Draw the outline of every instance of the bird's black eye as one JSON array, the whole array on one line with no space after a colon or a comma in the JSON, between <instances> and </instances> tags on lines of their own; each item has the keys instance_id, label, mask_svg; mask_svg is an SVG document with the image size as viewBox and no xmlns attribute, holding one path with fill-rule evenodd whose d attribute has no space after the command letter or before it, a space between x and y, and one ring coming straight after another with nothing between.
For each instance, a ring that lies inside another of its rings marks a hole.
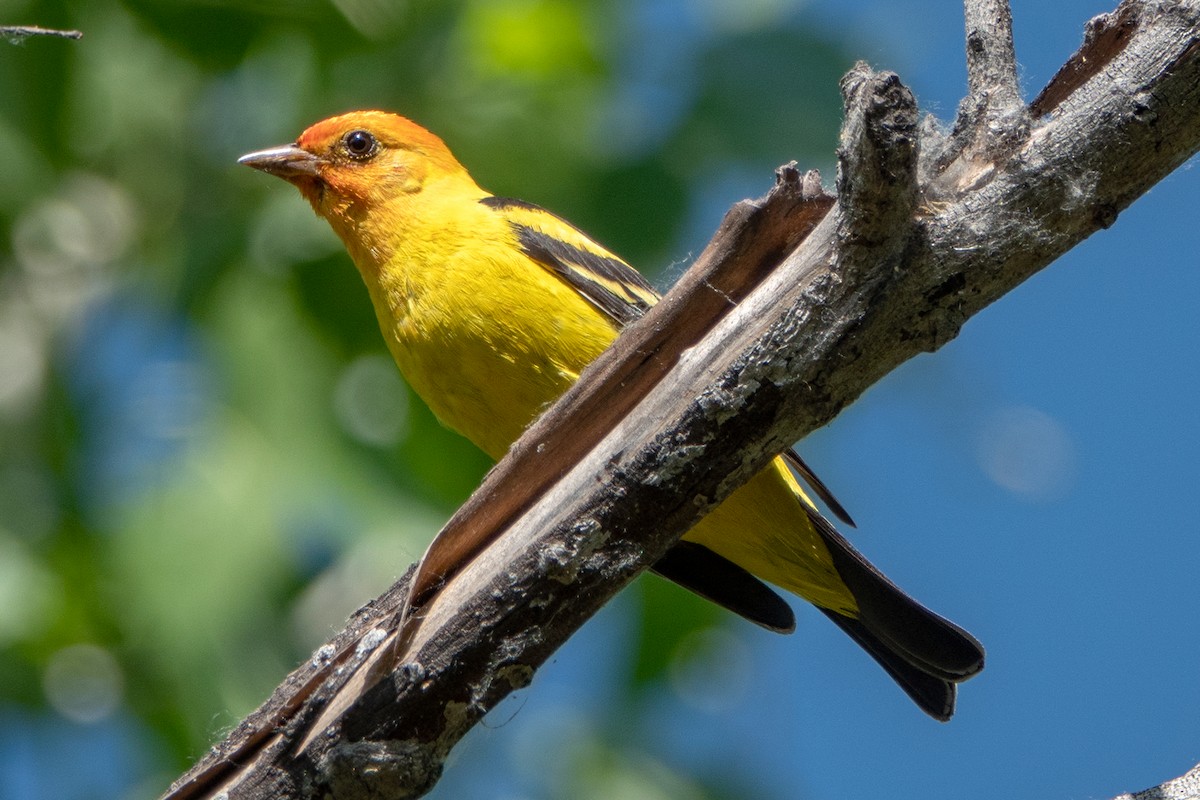
<instances>
[{"instance_id":1,"label":"bird's black eye","mask_svg":"<svg viewBox=\"0 0 1200 800\"><path fill-rule=\"evenodd\" d=\"M358 160L364 160L373 156L378 148L378 142L372 134L364 130L354 130L345 135L343 142L346 151L351 158Z\"/></svg>"}]
</instances>

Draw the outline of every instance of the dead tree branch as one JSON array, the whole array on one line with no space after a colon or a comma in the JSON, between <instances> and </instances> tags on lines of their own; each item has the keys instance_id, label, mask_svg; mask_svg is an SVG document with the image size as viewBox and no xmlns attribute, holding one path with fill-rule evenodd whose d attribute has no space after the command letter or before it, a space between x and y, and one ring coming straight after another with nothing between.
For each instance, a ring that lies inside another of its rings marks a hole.
<instances>
[{"instance_id":1,"label":"dead tree branch","mask_svg":"<svg viewBox=\"0 0 1200 800\"><path fill-rule=\"evenodd\" d=\"M1121 794L1113 800L1197 800L1200 796L1200 764L1179 777L1169 780L1157 786L1130 794Z\"/></svg>"},{"instance_id":2,"label":"dead tree branch","mask_svg":"<svg viewBox=\"0 0 1200 800\"><path fill-rule=\"evenodd\" d=\"M417 611L398 640L394 621L406 588L400 585L358 614L349 627L281 686L272 699L173 787L168 797L417 797L435 784L450 747L501 698L527 683L546 658L604 603L657 558L700 517L791 443L828 421L878 379L917 353L935 350L955 336L966 320L1097 230L1200 148L1200 10L1195 3L1127 0L1113 13L1093 20L1081 49L1028 108L1017 95L1008 6L999 0L967 0L969 94L948 137L917 120L913 98L896 76L859 65L842 81L847 111L840 145L837 203L813 191L814 180L786 167L766 198L735 205L697 264L663 302L630 328L565 397L531 427L448 526L417 577Z\"/></svg>"},{"instance_id":3,"label":"dead tree branch","mask_svg":"<svg viewBox=\"0 0 1200 800\"><path fill-rule=\"evenodd\" d=\"M77 40L82 38L82 32L75 30L50 29L37 26L0 26L0 38L6 38L14 42L20 42L29 37L44 36Z\"/></svg>"}]
</instances>

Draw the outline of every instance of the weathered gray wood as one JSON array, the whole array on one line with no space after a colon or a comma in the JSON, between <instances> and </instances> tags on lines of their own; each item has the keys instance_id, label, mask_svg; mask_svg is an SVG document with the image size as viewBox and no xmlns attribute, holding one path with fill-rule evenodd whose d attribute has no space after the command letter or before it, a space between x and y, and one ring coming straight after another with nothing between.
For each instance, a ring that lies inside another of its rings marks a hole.
<instances>
[{"instance_id":1,"label":"weathered gray wood","mask_svg":"<svg viewBox=\"0 0 1200 800\"><path fill-rule=\"evenodd\" d=\"M75 30L51 29L38 26L30 26L16 25L10 26L0 26L0 37L15 42L19 42L32 37L42 37L63 38L77 40L82 38L82 32Z\"/></svg>"},{"instance_id":2,"label":"weathered gray wood","mask_svg":"<svg viewBox=\"0 0 1200 800\"><path fill-rule=\"evenodd\" d=\"M919 352L935 350L956 335L964 321L1095 231L1113 224L1121 210L1200 148L1200 9L1196 3L1142 0L1092 22L1084 45L1028 110L1017 101L1006 3L968 2L972 94L948 139L930 125L917 127L911 96L895 76L858 66L842 84L848 105L839 156L839 202L776 269L747 285L747 295L718 314L704 334L649 355L639 349L671 314L666 301L631 329L570 394L534 426L483 486L476 508L521 492L522 469L562 475L543 493L523 496L490 524L500 535L464 568L445 570L446 585L426 594L402 647L352 647L364 630L395 637L385 612L400 605L398 589L352 635L343 634L327 666L303 679L304 696L276 698L271 712L248 724L179 782L171 796L394 798L418 796L435 783L449 748L498 700L527 682L553 650L710 508L786 446L829 420L882 376ZM665 364L661 378L640 390L586 453L562 454L539 446L579 423L571 417L621 364L642 358ZM365 664L391 666L384 653L397 657L399 667L366 692ZM727 224L744 232L755 206L741 206ZM1002 25L981 24L989 9L1003 11ZM340 712L322 714L333 700Z\"/></svg>"},{"instance_id":3,"label":"weathered gray wood","mask_svg":"<svg viewBox=\"0 0 1200 800\"><path fill-rule=\"evenodd\" d=\"M1197 800L1200 796L1200 766L1196 766L1180 777L1166 781L1160 785L1137 792L1119 795L1113 800Z\"/></svg>"}]
</instances>

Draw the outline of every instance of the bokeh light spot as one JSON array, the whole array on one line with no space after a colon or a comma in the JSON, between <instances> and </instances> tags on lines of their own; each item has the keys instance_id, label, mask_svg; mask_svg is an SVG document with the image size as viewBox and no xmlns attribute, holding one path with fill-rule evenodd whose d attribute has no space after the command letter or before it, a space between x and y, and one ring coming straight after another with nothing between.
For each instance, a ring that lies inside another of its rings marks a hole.
<instances>
[{"instance_id":1,"label":"bokeh light spot","mask_svg":"<svg viewBox=\"0 0 1200 800\"><path fill-rule=\"evenodd\" d=\"M52 656L43 677L43 687L48 701L52 707L65 717L79 723L89 724L98 722L108 717L119 707L123 692L123 676L117 661L109 651L91 644L79 644L63 648Z\"/></svg>"},{"instance_id":2,"label":"bokeh light spot","mask_svg":"<svg viewBox=\"0 0 1200 800\"><path fill-rule=\"evenodd\" d=\"M0 645L19 639L40 629L46 625L60 599L60 589L53 574L20 543L5 530L0 529Z\"/></svg>"},{"instance_id":3,"label":"bokeh light spot","mask_svg":"<svg viewBox=\"0 0 1200 800\"><path fill-rule=\"evenodd\" d=\"M27 410L40 393L46 369L46 354L42 335L35 322L18 308L0 309L0 374L3 378L0 382L0 413L19 414Z\"/></svg>"},{"instance_id":4,"label":"bokeh light spot","mask_svg":"<svg viewBox=\"0 0 1200 800\"><path fill-rule=\"evenodd\" d=\"M555 0L490 0L471 4L463 20L467 49L484 73L542 78L550 78L560 73L594 61L593 49L581 9L574 4Z\"/></svg>"},{"instance_id":5,"label":"bokeh light spot","mask_svg":"<svg viewBox=\"0 0 1200 800\"><path fill-rule=\"evenodd\" d=\"M379 353L358 357L344 369L335 387L334 404L336 416L343 429L358 441L372 446L385 447L398 443L406 429L408 415L407 394L397 369L389 358Z\"/></svg>"},{"instance_id":6,"label":"bokeh light spot","mask_svg":"<svg viewBox=\"0 0 1200 800\"><path fill-rule=\"evenodd\" d=\"M1000 409L986 418L979 436L977 453L980 465L991 480L1011 492L1030 500L1044 502L1061 498L1071 489L1076 471L1075 448L1070 436L1059 422L1044 412L1027 405Z\"/></svg>"}]
</instances>

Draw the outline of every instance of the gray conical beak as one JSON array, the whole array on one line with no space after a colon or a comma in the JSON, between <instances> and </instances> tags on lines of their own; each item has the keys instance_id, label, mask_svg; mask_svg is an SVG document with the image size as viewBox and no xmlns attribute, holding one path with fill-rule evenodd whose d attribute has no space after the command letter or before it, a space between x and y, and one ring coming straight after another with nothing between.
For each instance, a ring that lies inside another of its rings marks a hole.
<instances>
[{"instance_id":1,"label":"gray conical beak","mask_svg":"<svg viewBox=\"0 0 1200 800\"><path fill-rule=\"evenodd\" d=\"M318 167L322 162L318 157L294 145L283 146L249 153L238 159L238 163L287 179L303 177L319 177Z\"/></svg>"}]
</instances>

